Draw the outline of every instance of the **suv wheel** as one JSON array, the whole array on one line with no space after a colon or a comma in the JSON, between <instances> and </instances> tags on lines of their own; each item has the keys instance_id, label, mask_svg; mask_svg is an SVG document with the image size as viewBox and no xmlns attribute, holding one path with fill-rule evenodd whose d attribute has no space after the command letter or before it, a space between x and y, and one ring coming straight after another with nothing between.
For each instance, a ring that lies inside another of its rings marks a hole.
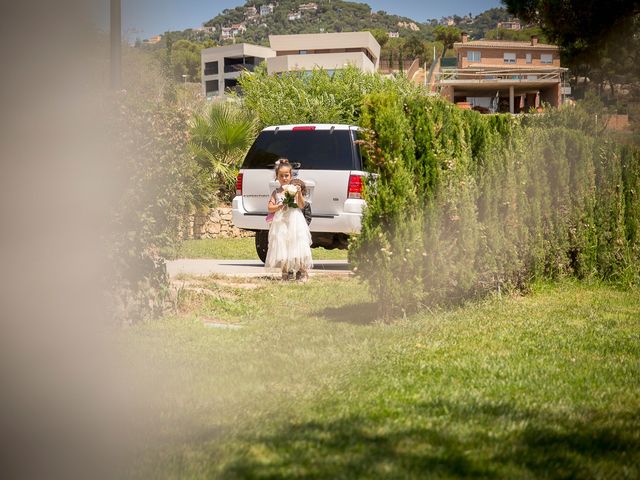
<instances>
[{"instance_id":1,"label":"suv wheel","mask_svg":"<svg viewBox=\"0 0 640 480\"><path fill-rule=\"evenodd\" d=\"M261 231L256 231L255 236L255 245L257 254L261 261L265 263L268 249L268 236L269 232L266 230L259 230Z\"/></svg>"}]
</instances>

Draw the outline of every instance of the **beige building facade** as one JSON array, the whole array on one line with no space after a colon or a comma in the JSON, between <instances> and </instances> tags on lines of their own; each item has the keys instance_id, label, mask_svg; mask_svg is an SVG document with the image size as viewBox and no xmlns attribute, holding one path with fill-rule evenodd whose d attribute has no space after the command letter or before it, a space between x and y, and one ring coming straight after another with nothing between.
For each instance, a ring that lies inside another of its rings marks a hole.
<instances>
[{"instance_id":1,"label":"beige building facade","mask_svg":"<svg viewBox=\"0 0 640 480\"><path fill-rule=\"evenodd\" d=\"M564 75L567 69L561 67L558 47L554 45L540 44L535 36L528 42L488 40L468 41L468 37L463 33L462 41L454 44L457 57L457 68L442 68L438 78L441 94L457 104L466 104L481 111L521 113L540 106L543 102L555 107L561 105L563 91L562 87Z\"/></svg>"},{"instance_id":2,"label":"beige building facade","mask_svg":"<svg viewBox=\"0 0 640 480\"><path fill-rule=\"evenodd\" d=\"M375 72L379 67L380 46L370 32L341 32L336 33L301 34L295 35L273 35L269 36L270 48L248 44L239 44L203 49L201 53L202 83L203 94L208 98L221 98L229 91L237 88L237 79L243 70L251 71L263 61L266 61L268 73L272 75L290 71L310 71L320 68L330 72L351 65L365 72Z\"/></svg>"},{"instance_id":3,"label":"beige building facade","mask_svg":"<svg viewBox=\"0 0 640 480\"><path fill-rule=\"evenodd\" d=\"M271 48L276 52L276 56L268 59L267 64L268 74L274 74L296 70L310 71L319 68L331 71L351 65L365 72L375 72L379 66L380 46L370 32L341 32L336 33L301 34L295 35L269 35Z\"/></svg>"}]
</instances>

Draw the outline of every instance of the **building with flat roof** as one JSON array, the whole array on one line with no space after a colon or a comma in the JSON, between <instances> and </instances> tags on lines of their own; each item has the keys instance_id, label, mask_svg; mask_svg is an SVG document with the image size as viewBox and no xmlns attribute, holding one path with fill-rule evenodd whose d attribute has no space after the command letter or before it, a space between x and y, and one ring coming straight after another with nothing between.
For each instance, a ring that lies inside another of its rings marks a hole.
<instances>
[{"instance_id":1,"label":"building with flat roof","mask_svg":"<svg viewBox=\"0 0 640 480\"><path fill-rule=\"evenodd\" d=\"M275 56L267 59L267 67L269 75L288 71L299 70L309 71L320 68L330 71L343 68L347 65L352 65L365 72L373 72L377 70L379 64L380 46L370 32L342 32L336 33L299 34L295 35L269 35L270 47L275 51Z\"/></svg>"},{"instance_id":2,"label":"building with flat roof","mask_svg":"<svg viewBox=\"0 0 640 480\"><path fill-rule=\"evenodd\" d=\"M144 44L149 44L149 45L158 43L162 40L162 36L161 35L157 35L144 40L143 41Z\"/></svg>"},{"instance_id":3,"label":"building with flat roof","mask_svg":"<svg viewBox=\"0 0 640 480\"><path fill-rule=\"evenodd\" d=\"M317 3L313 2L309 2L311 3L304 4L300 4L297 8L301 11L306 11L304 10L311 11L317 11Z\"/></svg>"},{"instance_id":4,"label":"building with flat roof","mask_svg":"<svg viewBox=\"0 0 640 480\"><path fill-rule=\"evenodd\" d=\"M510 21L498 22L497 27L498 29L515 30L517 31L522 29L521 24L518 20L512 20Z\"/></svg>"},{"instance_id":5,"label":"building with flat roof","mask_svg":"<svg viewBox=\"0 0 640 480\"><path fill-rule=\"evenodd\" d=\"M264 5L260 6L260 8L259 12L260 16L264 16L272 14L274 10L274 5L272 4L266 4L268 5Z\"/></svg>"},{"instance_id":6,"label":"building with flat roof","mask_svg":"<svg viewBox=\"0 0 640 480\"><path fill-rule=\"evenodd\" d=\"M210 48L201 50L202 84L203 92L207 98L224 97L225 91L236 90L237 80L243 70L251 71L264 60L269 74L277 74L289 71L309 71L320 68L330 72L352 65L365 72L375 72L379 67L380 46L370 32L341 32L336 33L301 34L295 35L271 35L269 39L271 48L244 43Z\"/></svg>"},{"instance_id":7,"label":"building with flat roof","mask_svg":"<svg viewBox=\"0 0 640 480\"><path fill-rule=\"evenodd\" d=\"M202 85L204 95L208 98L224 98L225 92L237 90L237 80L243 70L253 71L255 67L268 58L276 55L271 48L243 43L203 49L201 53Z\"/></svg>"},{"instance_id":8,"label":"building with flat roof","mask_svg":"<svg viewBox=\"0 0 640 480\"><path fill-rule=\"evenodd\" d=\"M537 37L533 36L530 42L516 41L483 40L469 41L467 35L463 33L461 41L454 44L457 57L457 65L453 68L442 68L438 74L437 81L441 94L455 103L465 104L482 111L507 111L513 113L525 112L545 102L553 106L559 106L562 102L562 87L564 74L567 69L560 66L559 47L552 45L539 43Z\"/></svg>"}]
</instances>

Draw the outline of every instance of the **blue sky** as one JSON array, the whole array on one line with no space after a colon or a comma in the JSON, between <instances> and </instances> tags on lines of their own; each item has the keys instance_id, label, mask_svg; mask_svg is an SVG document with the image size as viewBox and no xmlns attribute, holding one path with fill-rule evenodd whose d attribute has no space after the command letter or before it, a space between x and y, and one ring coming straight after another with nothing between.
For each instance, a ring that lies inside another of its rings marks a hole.
<instances>
[{"instance_id":1,"label":"blue sky","mask_svg":"<svg viewBox=\"0 0 640 480\"><path fill-rule=\"evenodd\" d=\"M245 4L245 0L122 0L123 33L132 41L137 37L145 38L171 30L182 30L187 28L199 26L227 8L231 8ZM374 11L383 10L391 14L406 16L422 22L429 18L437 18L455 14L464 15L470 12L475 15L490 8L501 6L500 0L370 0L362 3L368 3ZM109 7L109 0L101 0L99 9L108 17ZM318 2L329 0L314 0Z\"/></svg>"}]
</instances>

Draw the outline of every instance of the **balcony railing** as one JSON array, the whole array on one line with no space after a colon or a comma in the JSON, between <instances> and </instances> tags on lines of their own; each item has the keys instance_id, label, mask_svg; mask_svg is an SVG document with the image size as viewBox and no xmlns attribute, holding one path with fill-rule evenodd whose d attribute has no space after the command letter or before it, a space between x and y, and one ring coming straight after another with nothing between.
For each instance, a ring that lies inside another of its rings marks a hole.
<instances>
[{"instance_id":1,"label":"balcony railing","mask_svg":"<svg viewBox=\"0 0 640 480\"><path fill-rule=\"evenodd\" d=\"M472 83L497 82L538 82L542 81L547 82L557 82L561 81L562 73L566 71L563 67L557 69L540 71L532 70L498 69L487 70L485 69L444 69L439 72L437 79L439 83L467 82Z\"/></svg>"},{"instance_id":2,"label":"balcony railing","mask_svg":"<svg viewBox=\"0 0 640 480\"><path fill-rule=\"evenodd\" d=\"M244 63L246 64L237 64L225 65L224 68L224 72L227 73L239 72L245 70L252 72L256 69L256 65L248 63Z\"/></svg>"},{"instance_id":3,"label":"balcony railing","mask_svg":"<svg viewBox=\"0 0 640 480\"><path fill-rule=\"evenodd\" d=\"M445 57L440 60L440 64L442 68L455 68L458 66L457 59L456 57Z\"/></svg>"}]
</instances>

